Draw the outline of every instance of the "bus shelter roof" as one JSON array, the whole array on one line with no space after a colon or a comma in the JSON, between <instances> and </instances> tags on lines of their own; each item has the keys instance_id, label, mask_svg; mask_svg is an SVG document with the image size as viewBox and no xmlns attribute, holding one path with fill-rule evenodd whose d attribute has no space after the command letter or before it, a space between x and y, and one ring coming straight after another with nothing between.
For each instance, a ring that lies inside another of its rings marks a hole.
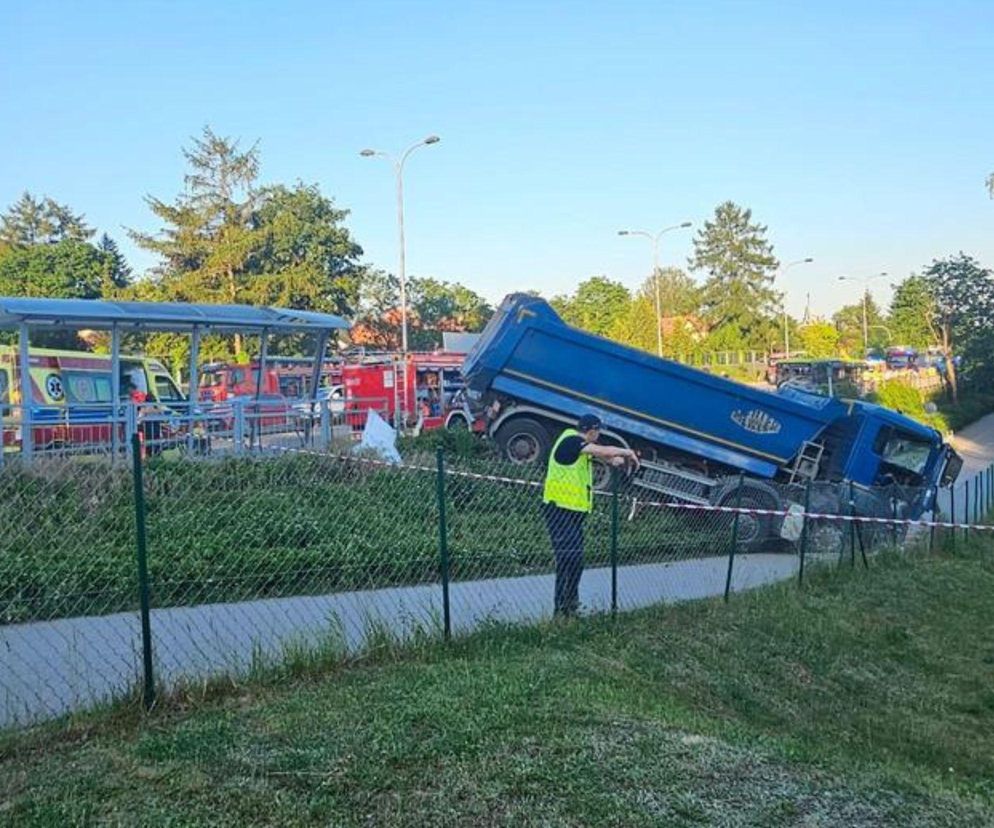
<instances>
[{"instance_id":1,"label":"bus shelter roof","mask_svg":"<svg viewBox=\"0 0 994 828\"><path fill-rule=\"evenodd\" d=\"M169 303L9 297L0 297L0 329L16 328L22 324L42 328L60 327L73 329L84 328L181 332L247 333L264 331L290 333L326 333L351 327L346 320L336 315L307 311L240 305Z\"/></svg>"}]
</instances>

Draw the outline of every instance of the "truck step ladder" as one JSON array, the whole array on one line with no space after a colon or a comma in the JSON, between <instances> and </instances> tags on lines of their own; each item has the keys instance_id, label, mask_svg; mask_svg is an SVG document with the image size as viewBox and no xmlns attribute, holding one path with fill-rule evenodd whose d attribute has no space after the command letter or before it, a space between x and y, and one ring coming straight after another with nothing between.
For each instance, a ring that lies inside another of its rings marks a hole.
<instances>
[{"instance_id":1,"label":"truck step ladder","mask_svg":"<svg viewBox=\"0 0 994 828\"><path fill-rule=\"evenodd\" d=\"M814 480L817 475L825 446L805 440L801 450L798 454L791 470L790 479L791 484L805 480Z\"/></svg>"},{"instance_id":2,"label":"truck step ladder","mask_svg":"<svg viewBox=\"0 0 994 828\"><path fill-rule=\"evenodd\" d=\"M640 472L631 481L632 486L674 498L681 501L704 505L709 502L707 494L715 482L710 478L668 465L642 460Z\"/></svg>"}]
</instances>

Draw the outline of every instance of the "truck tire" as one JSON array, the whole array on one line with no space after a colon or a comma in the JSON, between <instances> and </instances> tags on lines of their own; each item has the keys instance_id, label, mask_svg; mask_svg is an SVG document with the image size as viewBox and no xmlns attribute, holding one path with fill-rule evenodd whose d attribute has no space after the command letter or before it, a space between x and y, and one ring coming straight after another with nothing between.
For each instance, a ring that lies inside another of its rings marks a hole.
<instances>
[{"instance_id":1,"label":"truck tire","mask_svg":"<svg viewBox=\"0 0 994 828\"><path fill-rule=\"evenodd\" d=\"M848 535L849 523L838 520L810 519L808 525L807 552L819 554L841 554ZM812 491L809 505L811 513L820 514L842 514L844 510L838 494L829 491Z\"/></svg>"},{"instance_id":2,"label":"truck tire","mask_svg":"<svg viewBox=\"0 0 994 828\"><path fill-rule=\"evenodd\" d=\"M465 431L469 430L470 425L463 413L457 411L449 414L445 422L445 429L452 431Z\"/></svg>"},{"instance_id":3,"label":"truck tire","mask_svg":"<svg viewBox=\"0 0 994 828\"><path fill-rule=\"evenodd\" d=\"M496 438L502 454L510 462L516 465L528 465L542 462L547 458L551 445L549 433L541 423L531 418L513 418L501 425L496 434Z\"/></svg>"},{"instance_id":4,"label":"truck tire","mask_svg":"<svg viewBox=\"0 0 994 828\"><path fill-rule=\"evenodd\" d=\"M736 546L737 552L754 552L760 550L774 538L773 528L774 524L773 516L740 513ZM722 495L717 505L728 507L739 507L744 510L756 509L761 510L778 511L781 506L775 495L765 489L750 485L746 482L740 495L736 488L731 488Z\"/></svg>"}]
</instances>

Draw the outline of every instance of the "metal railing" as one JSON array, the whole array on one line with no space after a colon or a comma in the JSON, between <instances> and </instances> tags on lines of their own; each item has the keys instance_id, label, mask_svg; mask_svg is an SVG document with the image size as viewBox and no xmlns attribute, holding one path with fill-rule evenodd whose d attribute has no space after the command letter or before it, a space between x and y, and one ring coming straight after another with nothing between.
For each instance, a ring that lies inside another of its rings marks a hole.
<instances>
[{"instance_id":1,"label":"metal railing","mask_svg":"<svg viewBox=\"0 0 994 828\"><path fill-rule=\"evenodd\" d=\"M389 401L382 399L317 400L313 401L264 396L260 398L236 398L223 402L123 402L116 406L108 404L33 405L28 418L22 405L1 405L3 442L0 466L6 462L70 455L128 455L131 450L130 435L140 434L144 454L174 452L201 455L271 449L302 448L326 449L334 444L346 444L359 438L371 410L386 419Z\"/></svg>"}]
</instances>

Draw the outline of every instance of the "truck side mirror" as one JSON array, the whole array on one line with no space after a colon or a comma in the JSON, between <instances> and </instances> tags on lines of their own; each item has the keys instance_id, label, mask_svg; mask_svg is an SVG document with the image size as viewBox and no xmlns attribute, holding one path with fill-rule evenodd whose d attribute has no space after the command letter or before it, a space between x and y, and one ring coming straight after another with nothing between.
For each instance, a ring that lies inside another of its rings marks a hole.
<instances>
[{"instance_id":1,"label":"truck side mirror","mask_svg":"<svg viewBox=\"0 0 994 828\"><path fill-rule=\"evenodd\" d=\"M947 457L946 465L939 484L943 487L949 487L953 485L961 472L963 465L963 460L955 451L949 450Z\"/></svg>"}]
</instances>

